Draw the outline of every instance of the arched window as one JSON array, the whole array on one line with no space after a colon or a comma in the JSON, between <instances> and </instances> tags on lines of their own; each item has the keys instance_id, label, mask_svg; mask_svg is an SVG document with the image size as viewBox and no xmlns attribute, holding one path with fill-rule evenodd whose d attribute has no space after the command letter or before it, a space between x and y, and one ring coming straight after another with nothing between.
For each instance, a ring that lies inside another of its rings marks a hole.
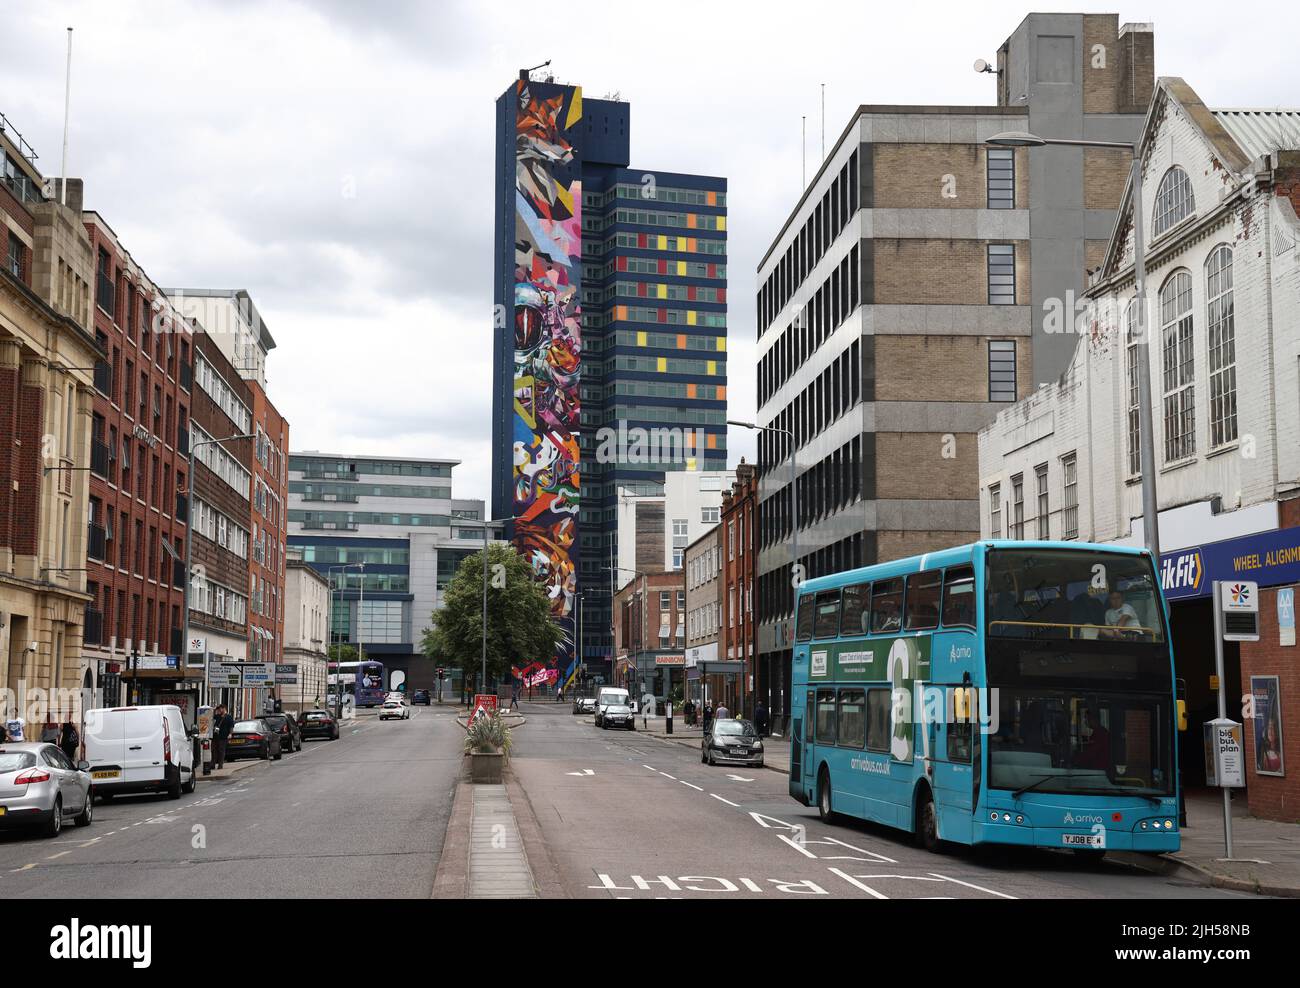
<instances>
[{"instance_id":1,"label":"arched window","mask_svg":"<svg viewBox=\"0 0 1300 988\"><path fill-rule=\"evenodd\" d=\"M1190 182L1184 170L1177 166L1172 166L1164 175L1157 190L1153 220L1154 236L1158 237L1163 233L1194 212L1195 206Z\"/></svg>"},{"instance_id":2,"label":"arched window","mask_svg":"<svg viewBox=\"0 0 1300 988\"><path fill-rule=\"evenodd\" d=\"M1165 462L1176 461L1195 454L1193 321L1192 310L1192 279L1188 271L1177 271L1167 280L1160 292L1162 339L1163 407Z\"/></svg>"},{"instance_id":3,"label":"arched window","mask_svg":"<svg viewBox=\"0 0 1300 988\"><path fill-rule=\"evenodd\" d=\"M1134 297L1127 306L1125 318L1125 339L1127 391L1126 400L1126 418L1128 449L1128 471L1130 476L1138 476L1141 472L1139 361L1138 300Z\"/></svg>"},{"instance_id":4,"label":"arched window","mask_svg":"<svg viewBox=\"0 0 1300 988\"><path fill-rule=\"evenodd\" d=\"M1207 325L1210 382L1210 443L1212 448L1235 440L1238 436L1235 365L1235 332L1232 273L1233 253L1227 245L1220 245L1211 252L1206 264Z\"/></svg>"}]
</instances>

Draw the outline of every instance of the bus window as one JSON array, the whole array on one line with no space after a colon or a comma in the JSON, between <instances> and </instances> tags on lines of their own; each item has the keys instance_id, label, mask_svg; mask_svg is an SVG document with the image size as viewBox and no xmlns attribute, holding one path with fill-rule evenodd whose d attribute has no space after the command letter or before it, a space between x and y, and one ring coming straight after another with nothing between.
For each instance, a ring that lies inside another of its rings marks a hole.
<instances>
[{"instance_id":1,"label":"bus window","mask_svg":"<svg viewBox=\"0 0 1300 988\"><path fill-rule=\"evenodd\" d=\"M943 591L943 625L948 626L959 626L974 627L975 619L974 575L972 567L967 566L949 568L946 572Z\"/></svg>"},{"instance_id":2,"label":"bus window","mask_svg":"<svg viewBox=\"0 0 1300 988\"><path fill-rule=\"evenodd\" d=\"M971 747L973 732L974 711L972 705L975 694L971 687L947 687L947 709L948 713L947 734L947 757L949 761L967 763L971 762Z\"/></svg>"},{"instance_id":3,"label":"bus window","mask_svg":"<svg viewBox=\"0 0 1300 988\"><path fill-rule=\"evenodd\" d=\"M942 575L940 570L911 575L907 579L907 612L905 626L906 630L923 630L937 628L939 620L939 609Z\"/></svg>"},{"instance_id":4,"label":"bus window","mask_svg":"<svg viewBox=\"0 0 1300 988\"><path fill-rule=\"evenodd\" d=\"M836 744L836 696L834 690L825 689L817 691L816 702L816 716L815 739L818 744Z\"/></svg>"},{"instance_id":5,"label":"bus window","mask_svg":"<svg viewBox=\"0 0 1300 988\"><path fill-rule=\"evenodd\" d=\"M814 637L818 639L837 637L839 630L840 590L821 591L816 596L816 615L814 625Z\"/></svg>"},{"instance_id":6,"label":"bus window","mask_svg":"<svg viewBox=\"0 0 1300 988\"><path fill-rule=\"evenodd\" d=\"M806 642L812 639L814 621L814 598L809 594L808 596L799 597L796 641L801 642Z\"/></svg>"},{"instance_id":7,"label":"bus window","mask_svg":"<svg viewBox=\"0 0 1300 988\"><path fill-rule=\"evenodd\" d=\"M871 626L874 633L900 631L901 625L904 581L901 577L889 580L879 581L873 584L872 593Z\"/></svg>"},{"instance_id":8,"label":"bus window","mask_svg":"<svg viewBox=\"0 0 1300 988\"><path fill-rule=\"evenodd\" d=\"M869 632L869 616L870 584L865 583L844 588L842 594L842 603L840 629L841 636L849 637Z\"/></svg>"},{"instance_id":9,"label":"bus window","mask_svg":"<svg viewBox=\"0 0 1300 988\"><path fill-rule=\"evenodd\" d=\"M865 692L861 689L846 689L839 692L838 707L838 745L859 749L864 747L866 730L865 715Z\"/></svg>"},{"instance_id":10,"label":"bus window","mask_svg":"<svg viewBox=\"0 0 1300 988\"><path fill-rule=\"evenodd\" d=\"M866 746L868 751L886 752L890 750L890 716L892 691L886 688L872 689L867 692L867 729Z\"/></svg>"}]
</instances>

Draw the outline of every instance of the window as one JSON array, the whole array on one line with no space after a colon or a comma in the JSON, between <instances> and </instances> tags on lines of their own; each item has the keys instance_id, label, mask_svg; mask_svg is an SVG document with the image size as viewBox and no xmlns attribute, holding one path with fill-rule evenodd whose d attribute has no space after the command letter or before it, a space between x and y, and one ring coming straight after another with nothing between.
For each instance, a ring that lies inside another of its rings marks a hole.
<instances>
[{"instance_id":1,"label":"window","mask_svg":"<svg viewBox=\"0 0 1300 988\"><path fill-rule=\"evenodd\" d=\"M972 754L972 738L974 723L974 712L973 705L976 700L976 691L968 686L954 688L950 687L946 690L947 727L947 759L953 762L970 763Z\"/></svg>"},{"instance_id":2,"label":"window","mask_svg":"<svg viewBox=\"0 0 1300 988\"><path fill-rule=\"evenodd\" d=\"M701 510L701 521L703 525L714 525L719 523L720 519L720 507L703 507Z\"/></svg>"},{"instance_id":3,"label":"window","mask_svg":"<svg viewBox=\"0 0 1300 988\"><path fill-rule=\"evenodd\" d=\"M836 695L834 690L825 689L817 691L816 702L815 739L817 743L826 744L835 744L837 739Z\"/></svg>"},{"instance_id":4,"label":"window","mask_svg":"<svg viewBox=\"0 0 1300 988\"><path fill-rule=\"evenodd\" d=\"M816 615L814 625L814 637L820 639L837 637L839 627L840 595L839 590L820 591L816 596Z\"/></svg>"},{"instance_id":5,"label":"window","mask_svg":"<svg viewBox=\"0 0 1300 988\"><path fill-rule=\"evenodd\" d=\"M1077 478L1077 454L1073 451L1061 457L1063 478L1063 510L1062 539L1074 539L1078 537L1078 501Z\"/></svg>"},{"instance_id":6,"label":"window","mask_svg":"<svg viewBox=\"0 0 1300 988\"><path fill-rule=\"evenodd\" d=\"M866 741L865 691L861 689L846 689L839 692L837 719L837 743L841 746L862 749Z\"/></svg>"},{"instance_id":7,"label":"window","mask_svg":"<svg viewBox=\"0 0 1300 988\"><path fill-rule=\"evenodd\" d=\"M814 624L814 599L812 594L799 598L796 637L797 641L806 642L812 639Z\"/></svg>"},{"instance_id":8,"label":"window","mask_svg":"<svg viewBox=\"0 0 1300 988\"><path fill-rule=\"evenodd\" d=\"M952 567L946 571L943 589L943 611L942 618L944 626L959 626L974 627L975 617L974 575L972 566Z\"/></svg>"},{"instance_id":9,"label":"window","mask_svg":"<svg viewBox=\"0 0 1300 988\"><path fill-rule=\"evenodd\" d=\"M891 691L887 689L872 689L867 692L867 730L866 747L868 751L885 752L889 751L891 730L890 720L891 708Z\"/></svg>"},{"instance_id":10,"label":"window","mask_svg":"<svg viewBox=\"0 0 1300 988\"><path fill-rule=\"evenodd\" d=\"M873 584L872 593L871 623L873 633L898 632L901 628L904 582L901 577L889 580L879 581Z\"/></svg>"},{"instance_id":11,"label":"window","mask_svg":"<svg viewBox=\"0 0 1300 988\"><path fill-rule=\"evenodd\" d=\"M942 572L938 570L907 576L907 612L905 626L906 630L921 630L932 629L938 626L942 576Z\"/></svg>"},{"instance_id":12,"label":"window","mask_svg":"<svg viewBox=\"0 0 1300 988\"><path fill-rule=\"evenodd\" d=\"M1015 209L1015 164L1014 149L1006 148L989 148L987 152L987 209Z\"/></svg>"},{"instance_id":13,"label":"window","mask_svg":"<svg viewBox=\"0 0 1300 988\"><path fill-rule=\"evenodd\" d=\"M1141 452L1140 377L1139 328L1136 321L1140 310L1135 297L1128 305L1126 318L1127 330L1126 361L1127 383L1127 402L1126 417L1128 449L1128 471L1131 477L1141 474Z\"/></svg>"},{"instance_id":14,"label":"window","mask_svg":"<svg viewBox=\"0 0 1300 988\"><path fill-rule=\"evenodd\" d=\"M865 583L844 588L842 595L841 616L840 623L841 635L850 636L867 633L869 629L869 606L870 584Z\"/></svg>"},{"instance_id":15,"label":"window","mask_svg":"<svg viewBox=\"0 0 1300 988\"><path fill-rule=\"evenodd\" d=\"M671 607L671 600L672 596L671 592L661 591L660 594L660 611L668 611Z\"/></svg>"},{"instance_id":16,"label":"window","mask_svg":"<svg viewBox=\"0 0 1300 988\"><path fill-rule=\"evenodd\" d=\"M1048 477L1048 464L1039 464L1035 469L1037 505L1037 539L1042 540L1050 540L1050 524Z\"/></svg>"},{"instance_id":17,"label":"window","mask_svg":"<svg viewBox=\"0 0 1300 988\"><path fill-rule=\"evenodd\" d=\"M1009 537L1015 539L1024 539L1024 486L1022 474L1017 474L1011 479L1012 491L1009 526Z\"/></svg>"},{"instance_id":18,"label":"window","mask_svg":"<svg viewBox=\"0 0 1300 988\"><path fill-rule=\"evenodd\" d=\"M1207 284L1207 319L1210 383L1210 446L1214 448L1237 439L1237 415L1235 361L1235 330L1232 274L1233 254L1229 247L1221 245L1212 252L1206 264Z\"/></svg>"},{"instance_id":19,"label":"window","mask_svg":"<svg viewBox=\"0 0 1300 988\"><path fill-rule=\"evenodd\" d=\"M1187 174L1177 165L1167 171L1161 181L1156 194L1153 224L1154 236L1158 237L1179 222L1193 213L1195 208L1191 186Z\"/></svg>"},{"instance_id":20,"label":"window","mask_svg":"<svg viewBox=\"0 0 1300 988\"><path fill-rule=\"evenodd\" d=\"M988 305L1016 305L1015 267L1015 245L989 244L987 248Z\"/></svg>"},{"instance_id":21,"label":"window","mask_svg":"<svg viewBox=\"0 0 1300 988\"><path fill-rule=\"evenodd\" d=\"M1161 290L1160 299L1162 334L1163 407L1165 462L1173 462L1195 454L1194 405L1194 366L1192 300L1192 279L1187 271L1179 271L1172 275Z\"/></svg>"},{"instance_id":22,"label":"window","mask_svg":"<svg viewBox=\"0 0 1300 988\"><path fill-rule=\"evenodd\" d=\"M22 276L22 263L24 255L24 243L13 231L9 231L8 242L8 253L6 267L14 277L21 280Z\"/></svg>"},{"instance_id":23,"label":"window","mask_svg":"<svg viewBox=\"0 0 1300 988\"><path fill-rule=\"evenodd\" d=\"M1000 497L1000 483L989 486L990 508L990 537L994 539L1002 539L1002 509Z\"/></svg>"},{"instance_id":24,"label":"window","mask_svg":"<svg viewBox=\"0 0 1300 988\"><path fill-rule=\"evenodd\" d=\"M989 340L988 345L988 392L990 401L1013 402L1017 399L1016 374L1016 341L1007 341Z\"/></svg>"}]
</instances>

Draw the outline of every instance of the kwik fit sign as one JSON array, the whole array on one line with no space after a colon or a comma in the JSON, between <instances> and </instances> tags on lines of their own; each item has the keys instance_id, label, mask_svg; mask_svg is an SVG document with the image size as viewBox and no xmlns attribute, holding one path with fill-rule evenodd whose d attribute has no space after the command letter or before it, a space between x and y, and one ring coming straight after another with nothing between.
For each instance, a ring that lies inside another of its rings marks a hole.
<instances>
[{"instance_id":1,"label":"kwik fit sign","mask_svg":"<svg viewBox=\"0 0 1300 988\"><path fill-rule=\"evenodd\" d=\"M1210 596L1214 580L1226 581L1249 580L1264 586L1278 585L1300 581L1300 528L1286 528L1170 552L1161 558L1161 582L1166 597L1171 600L1188 599Z\"/></svg>"}]
</instances>

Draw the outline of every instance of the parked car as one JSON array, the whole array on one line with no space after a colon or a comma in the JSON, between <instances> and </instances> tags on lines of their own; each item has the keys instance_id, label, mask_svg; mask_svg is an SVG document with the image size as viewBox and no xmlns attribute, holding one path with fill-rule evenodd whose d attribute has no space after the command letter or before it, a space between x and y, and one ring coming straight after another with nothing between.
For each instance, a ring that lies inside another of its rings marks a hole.
<instances>
[{"instance_id":1,"label":"parked car","mask_svg":"<svg viewBox=\"0 0 1300 988\"><path fill-rule=\"evenodd\" d=\"M608 703L601 708L601 712L598 716L598 722L602 728L623 727L629 730L635 730L635 715L629 706L625 703Z\"/></svg>"},{"instance_id":2,"label":"parked car","mask_svg":"<svg viewBox=\"0 0 1300 988\"><path fill-rule=\"evenodd\" d=\"M572 713L576 714L593 713L595 708L595 698L590 696L578 696L574 698Z\"/></svg>"},{"instance_id":3,"label":"parked car","mask_svg":"<svg viewBox=\"0 0 1300 988\"><path fill-rule=\"evenodd\" d=\"M119 793L145 792L164 792L174 799L195 789L193 738L187 729L179 708L174 705L145 706L92 709L86 712L85 751L96 795L106 800Z\"/></svg>"},{"instance_id":4,"label":"parked car","mask_svg":"<svg viewBox=\"0 0 1300 988\"><path fill-rule=\"evenodd\" d=\"M284 712L280 713L264 715L262 719L266 722L269 727L280 734L282 749L288 753L302 749L302 733L300 727L292 713Z\"/></svg>"},{"instance_id":5,"label":"parked car","mask_svg":"<svg viewBox=\"0 0 1300 988\"><path fill-rule=\"evenodd\" d=\"M313 737L323 737L330 740L337 740L339 736L339 725L332 712L325 710L318 709L303 712L299 723L301 734L303 740Z\"/></svg>"},{"instance_id":6,"label":"parked car","mask_svg":"<svg viewBox=\"0 0 1300 988\"><path fill-rule=\"evenodd\" d=\"M731 718L713 720L702 738L701 761L711 765L721 764L736 764L762 768L764 757L763 743L751 721Z\"/></svg>"},{"instance_id":7,"label":"parked car","mask_svg":"<svg viewBox=\"0 0 1300 988\"><path fill-rule=\"evenodd\" d=\"M241 757L256 757L265 760L281 760L283 749L280 733L269 725L264 717L256 719L240 721L235 724L227 744L226 761L233 761Z\"/></svg>"},{"instance_id":8,"label":"parked car","mask_svg":"<svg viewBox=\"0 0 1300 988\"><path fill-rule=\"evenodd\" d=\"M428 690L421 689L414 691L410 701L414 704L432 705L432 699L431 692Z\"/></svg>"},{"instance_id":9,"label":"parked car","mask_svg":"<svg viewBox=\"0 0 1300 988\"><path fill-rule=\"evenodd\" d=\"M66 818L71 819L78 826L90 826L93 816L93 792L89 764L83 761L75 765L56 745L36 742L0 743L0 829L38 827L47 837L58 837Z\"/></svg>"},{"instance_id":10,"label":"parked car","mask_svg":"<svg viewBox=\"0 0 1300 988\"><path fill-rule=\"evenodd\" d=\"M405 704L400 701L388 698L380 708L379 720L395 719L410 719L410 709L409 704Z\"/></svg>"},{"instance_id":11,"label":"parked car","mask_svg":"<svg viewBox=\"0 0 1300 988\"><path fill-rule=\"evenodd\" d=\"M628 690L620 687L613 687L605 686L597 690L595 706L595 724L599 727L603 726L603 712L606 707L612 705L621 705L627 707L629 713L634 714Z\"/></svg>"}]
</instances>

